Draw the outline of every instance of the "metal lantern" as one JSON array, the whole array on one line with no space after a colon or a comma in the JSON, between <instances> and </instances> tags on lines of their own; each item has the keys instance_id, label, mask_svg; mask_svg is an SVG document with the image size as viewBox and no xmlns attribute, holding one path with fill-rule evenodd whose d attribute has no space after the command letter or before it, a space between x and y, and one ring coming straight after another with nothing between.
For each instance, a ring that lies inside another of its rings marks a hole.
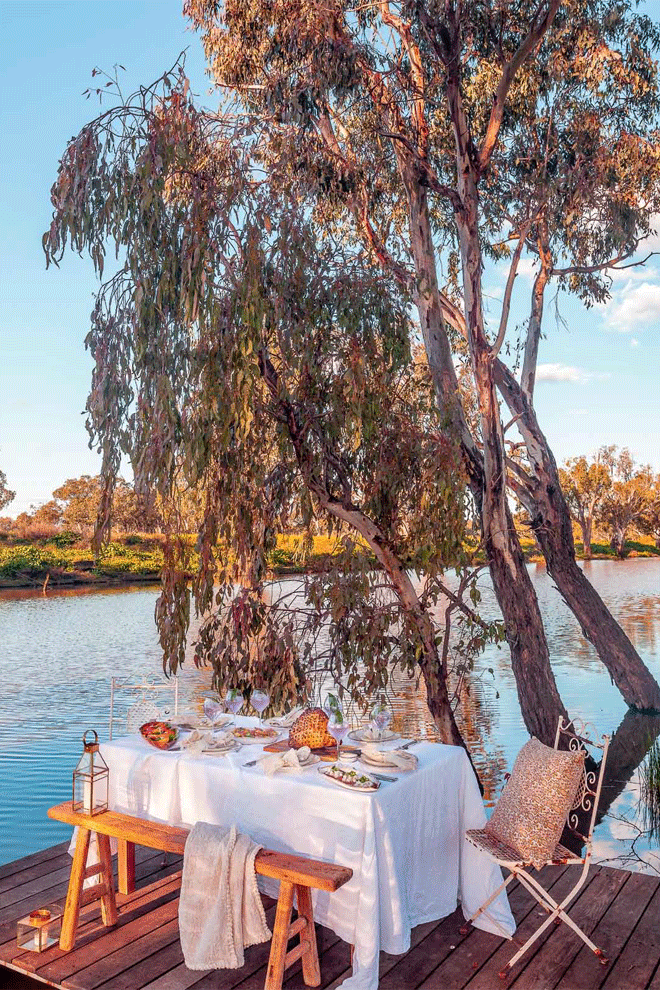
<instances>
[{"instance_id":1,"label":"metal lantern","mask_svg":"<svg viewBox=\"0 0 660 990\"><path fill-rule=\"evenodd\" d=\"M89 815L95 815L108 810L108 788L109 770L99 751L98 735L95 730L89 730L83 736L84 749L80 760L73 774L73 811ZM90 731L94 737L93 741L88 741L87 737Z\"/></svg>"},{"instance_id":2,"label":"metal lantern","mask_svg":"<svg viewBox=\"0 0 660 990\"><path fill-rule=\"evenodd\" d=\"M42 952L59 942L62 912L61 905L52 904L32 912L17 922L17 945L19 949L36 952Z\"/></svg>"}]
</instances>

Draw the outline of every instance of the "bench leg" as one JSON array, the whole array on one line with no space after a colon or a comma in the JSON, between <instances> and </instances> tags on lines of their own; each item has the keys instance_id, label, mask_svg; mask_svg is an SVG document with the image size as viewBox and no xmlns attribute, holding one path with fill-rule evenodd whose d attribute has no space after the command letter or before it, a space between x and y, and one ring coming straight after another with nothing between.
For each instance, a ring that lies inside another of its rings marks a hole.
<instances>
[{"instance_id":1,"label":"bench leg","mask_svg":"<svg viewBox=\"0 0 660 990\"><path fill-rule=\"evenodd\" d=\"M114 888L110 840L107 835L96 833L101 869L101 879L106 891L101 895L101 904L102 918L104 925L109 926L115 925L117 921L117 908Z\"/></svg>"},{"instance_id":2,"label":"bench leg","mask_svg":"<svg viewBox=\"0 0 660 990\"><path fill-rule=\"evenodd\" d=\"M282 880L280 884L273 934L264 990L281 990L283 980L289 935L289 928L293 903L294 885L287 881Z\"/></svg>"},{"instance_id":3,"label":"bench leg","mask_svg":"<svg viewBox=\"0 0 660 990\"><path fill-rule=\"evenodd\" d=\"M124 839L118 839L118 891L125 895L133 893L135 889L135 844Z\"/></svg>"},{"instance_id":4,"label":"bench leg","mask_svg":"<svg viewBox=\"0 0 660 990\"><path fill-rule=\"evenodd\" d=\"M311 892L310 888L302 885L296 885L296 893L299 917L304 918L308 926L300 933L301 943L305 943L306 949L301 958L304 982L306 986L316 987L321 985L321 977L315 927L314 922Z\"/></svg>"},{"instance_id":5,"label":"bench leg","mask_svg":"<svg viewBox=\"0 0 660 990\"><path fill-rule=\"evenodd\" d=\"M85 873L91 833L89 829L79 828L72 864L70 877L62 923L59 946L65 952L70 951L74 945L80 909L80 901Z\"/></svg>"}]
</instances>

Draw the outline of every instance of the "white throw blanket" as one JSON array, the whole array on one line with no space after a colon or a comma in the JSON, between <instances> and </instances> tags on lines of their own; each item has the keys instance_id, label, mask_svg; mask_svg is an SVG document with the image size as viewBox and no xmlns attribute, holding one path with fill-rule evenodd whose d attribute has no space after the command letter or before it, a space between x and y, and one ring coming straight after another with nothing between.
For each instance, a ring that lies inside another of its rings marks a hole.
<instances>
[{"instance_id":1,"label":"white throw blanket","mask_svg":"<svg viewBox=\"0 0 660 990\"><path fill-rule=\"evenodd\" d=\"M233 824L230 830L198 821L191 831L186 842L179 908L180 939L186 966L189 970L231 969L243 967L244 961L244 948L271 939L271 933L267 926L262 902L257 886L254 864L255 858L261 846L253 843L249 836L239 834Z\"/></svg>"}]
</instances>

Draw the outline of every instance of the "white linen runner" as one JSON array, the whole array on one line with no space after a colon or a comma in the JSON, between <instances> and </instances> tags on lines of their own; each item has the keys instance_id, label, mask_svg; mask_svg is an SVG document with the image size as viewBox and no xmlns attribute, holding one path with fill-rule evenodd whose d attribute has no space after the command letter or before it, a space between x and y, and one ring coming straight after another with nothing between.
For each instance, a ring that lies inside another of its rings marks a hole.
<instances>
[{"instance_id":1,"label":"white linen runner","mask_svg":"<svg viewBox=\"0 0 660 990\"><path fill-rule=\"evenodd\" d=\"M249 836L238 834L235 825L228 829L198 821L191 831L186 842L179 908L179 925L181 945L186 966L189 970L236 969L244 965L244 948L269 940L272 934L267 926L254 868L255 855L262 847L252 842Z\"/></svg>"}]
</instances>

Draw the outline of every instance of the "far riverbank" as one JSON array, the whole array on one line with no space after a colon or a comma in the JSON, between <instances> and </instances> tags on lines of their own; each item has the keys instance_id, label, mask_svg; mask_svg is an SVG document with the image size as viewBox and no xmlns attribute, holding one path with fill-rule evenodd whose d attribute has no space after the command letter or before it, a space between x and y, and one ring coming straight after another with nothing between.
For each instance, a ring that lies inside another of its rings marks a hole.
<instances>
[{"instance_id":1,"label":"far riverbank","mask_svg":"<svg viewBox=\"0 0 660 990\"><path fill-rule=\"evenodd\" d=\"M157 534L131 534L111 542L95 557L88 540L65 534L50 538L29 540L9 539L0 542L0 588L46 588L50 587L115 586L158 583L163 562L163 537ZM270 556L270 571L276 577L330 569L336 550L336 539L320 535L309 541L303 534L280 534ZM642 538L627 543L627 559L660 556L660 551L651 540ZM544 563L535 542L523 533L521 540L526 559L531 563ZM620 560L608 543L596 542L592 546L594 560ZM195 536L189 536L191 574L196 565ZM576 543L577 559L584 559L582 543Z\"/></svg>"}]
</instances>

